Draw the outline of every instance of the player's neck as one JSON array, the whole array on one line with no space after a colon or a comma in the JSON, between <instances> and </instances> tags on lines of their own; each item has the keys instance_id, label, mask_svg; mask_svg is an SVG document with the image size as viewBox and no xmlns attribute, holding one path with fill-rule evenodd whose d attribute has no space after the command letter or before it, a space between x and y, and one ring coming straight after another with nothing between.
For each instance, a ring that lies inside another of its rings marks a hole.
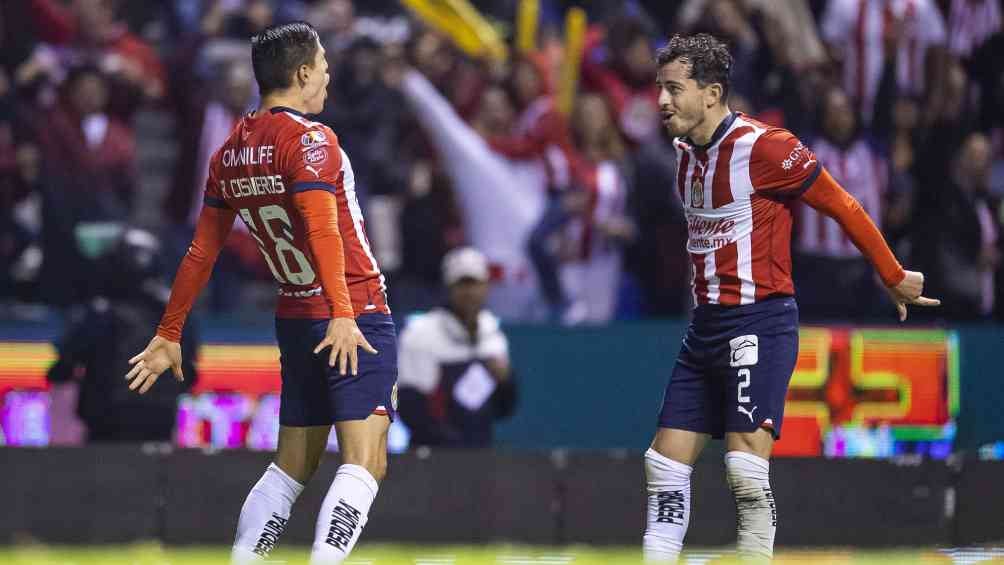
<instances>
[{"instance_id":1,"label":"player's neck","mask_svg":"<svg viewBox=\"0 0 1004 565\"><path fill-rule=\"evenodd\" d=\"M693 130L688 138L697 146L704 146L709 144L718 128L722 123L732 113L727 105L717 105L707 112L704 122Z\"/></svg>"},{"instance_id":2,"label":"player's neck","mask_svg":"<svg viewBox=\"0 0 1004 565\"><path fill-rule=\"evenodd\" d=\"M303 114L307 114L307 109L301 97L297 95L284 92L270 94L263 97L259 106L258 112L266 111L272 108L279 107L291 109Z\"/></svg>"}]
</instances>

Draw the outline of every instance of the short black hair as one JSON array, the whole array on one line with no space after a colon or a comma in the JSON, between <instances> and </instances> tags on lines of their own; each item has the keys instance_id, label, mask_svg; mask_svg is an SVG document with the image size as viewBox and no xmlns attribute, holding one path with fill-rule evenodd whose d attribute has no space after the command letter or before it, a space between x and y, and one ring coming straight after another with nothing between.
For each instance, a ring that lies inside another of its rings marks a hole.
<instances>
[{"instance_id":1,"label":"short black hair","mask_svg":"<svg viewBox=\"0 0 1004 565\"><path fill-rule=\"evenodd\" d=\"M307 22L294 22L270 26L251 38L252 50L252 65L261 96L291 87L293 74L302 65L313 66L318 46L319 37L317 31Z\"/></svg>"},{"instance_id":2,"label":"short black hair","mask_svg":"<svg viewBox=\"0 0 1004 565\"><path fill-rule=\"evenodd\" d=\"M695 80L698 84L702 88L714 83L721 84L723 91L722 101L727 100L730 88L730 76L733 60L726 44L713 36L705 33L686 36L677 34L672 37L667 45L657 51L656 60L659 69L678 59L684 59L690 66L689 77Z\"/></svg>"}]
</instances>

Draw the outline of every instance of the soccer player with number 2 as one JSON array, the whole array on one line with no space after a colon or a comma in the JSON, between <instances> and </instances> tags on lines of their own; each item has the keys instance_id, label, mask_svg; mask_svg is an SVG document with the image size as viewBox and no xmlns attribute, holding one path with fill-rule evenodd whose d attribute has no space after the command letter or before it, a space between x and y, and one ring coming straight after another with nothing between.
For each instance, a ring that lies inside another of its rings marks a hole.
<instances>
[{"instance_id":1,"label":"soccer player with number 2","mask_svg":"<svg viewBox=\"0 0 1004 565\"><path fill-rule=\"evenodd\" d=\"M939 301L923 297L923 274L904 270L860 204L832 179L810 150L790 133L729 110L727 103L732 58L724 44L708 34L674 37L657 55L659 103L662 122L674 140L677 157L677 189L685 208L689 228L688 249L694 270L693 289L696 308L666 390L655 438L645 456L648 498L643 550L647 562L675 562L681 550L691 513L690 475L695 462L709 438L726 439L726 476L737 506L739 557L768 561L772 556L777 513L769 480L769 459L774 443L780 436L786 390L796 362L798 343L798 316L791 276L790 243L793 205L797 199L833 218L876 269L903 321L907 305L937 306Z\"/></svg>"},{"instance_id":2,"label":"soccer player with number 2","mask_svg":"<svg viewBox=\"0 0 1004 565\"><path fill-rule=\"evenodd\" d=\"M167 368L182 380L180 336L187 314L207 280L236 218L240 217L259 244L263 257L279 285L275 329L279 346L282 381L278 454L249 494L241 510L232 557L234 564L265 559L284 530L293 504L316 469L327 444L332 424L336 427L342 462L323 502L317 523L310 562L317 564L341 563L355 546L386 469L386 435L395 412L397 371L395 330L386 299L384 280L370 249L356 196L351 164L331 129L305 117L322 111L329 79L328 65L316 31L306 22L272 26L252 38L252 63L262 98L260 108L242 118L213 158L193 242L179 267L166 311L149 346L131 360L133 366L126 376L131 388L144 394Z\"/></svg>"}]
</instances>

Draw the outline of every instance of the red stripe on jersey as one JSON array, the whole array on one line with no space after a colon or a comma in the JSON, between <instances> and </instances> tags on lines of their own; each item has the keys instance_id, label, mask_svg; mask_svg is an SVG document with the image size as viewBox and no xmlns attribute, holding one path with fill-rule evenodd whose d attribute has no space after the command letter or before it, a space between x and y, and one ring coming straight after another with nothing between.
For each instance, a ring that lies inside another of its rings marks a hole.
<instances>
[{"instance_id":1,"label":"red stripe on jersey","mask_svg":"<svg viewBox=\"0 0 1004 565\"><path fill-rule=\"evenodd\" d=\"M695 271L694 274L694 291L696 295L698 304L708 304L708 286L709 282L705 276L705 254L695 254L691 253L691 256Z\"/></svg>"},{"instance_id":2,"label":"red stripe on jersey","mask_svg":"<svg viewBox=\"0 0 1004 565\"><path fill-rule=\"evenodd\" d=\"M731 168L731 160L736 140L746 134L754 131L752 127L744 126L736 129L727 136L721 143L719 147L712 189L712 202L713 208L718 208L733 202L734 200L731 188L730 174Z\"/></svg>"},{"instance_id":3,"label":"red stripe on jersey","mask_svg":"<svg viewBox=\"0 0 1004 565\"><path fill-rule=\"evenodd\" d=\"M719 303L723 305L738 305L740 301L740 295L741 283L738 274L738 244L734 242L715 251L715 258L716 274L719 279Z\"/></svg>"},{"instance_id":4,"label":"red stripe on jersey","mask_svg":"<svg viewBox=\"0 0 1004 565\"><path fill-rule=\"evenodd\" d=\"M686 196L686 180L689 163L689 152L685 151L682 154L681 161L678 168L678 188L681 200L686 205L687 203Z\"/></svg>"},{"instance_id":5,"label":"red stripe on jersey","mask_svg":"<svg viewBox=\"0 0 1004 565\"><path fill-rule=\"evenodd\" d=\"M752 279L757 283L754 300L759 301L768 296L771 292L775 283L772 266L772 238L773 219L770 215L771 201L755 193L750 196L753 218L753 230L751 236L751 250L753 254L751 265Z\"/></svg>"}]
</instances>

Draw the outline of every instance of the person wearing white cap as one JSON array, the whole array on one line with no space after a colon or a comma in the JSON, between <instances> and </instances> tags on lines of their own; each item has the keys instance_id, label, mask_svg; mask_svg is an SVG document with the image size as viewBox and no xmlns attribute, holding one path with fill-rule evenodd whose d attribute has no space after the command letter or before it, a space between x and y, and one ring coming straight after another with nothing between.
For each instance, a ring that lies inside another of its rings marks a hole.
<instances>
[{"instance_id":1,"label":"person wearing white cap","mask_svg":"<svg viewBox=\"0 0 1004 565\"><path fill-rule=\"evenodd\" d=\"M412 434L412 444L460 447L484 447L491 444L494 420L509 416L515 405L516 387L509 361L508 342L497 317L485 308L491 277L488 261L482 253L470 246L450 251L443 260L443 279L448 289L448 301L446 306L412 318L401 333L399 349L399 412Z\"/></svg>"}]
</instances>

